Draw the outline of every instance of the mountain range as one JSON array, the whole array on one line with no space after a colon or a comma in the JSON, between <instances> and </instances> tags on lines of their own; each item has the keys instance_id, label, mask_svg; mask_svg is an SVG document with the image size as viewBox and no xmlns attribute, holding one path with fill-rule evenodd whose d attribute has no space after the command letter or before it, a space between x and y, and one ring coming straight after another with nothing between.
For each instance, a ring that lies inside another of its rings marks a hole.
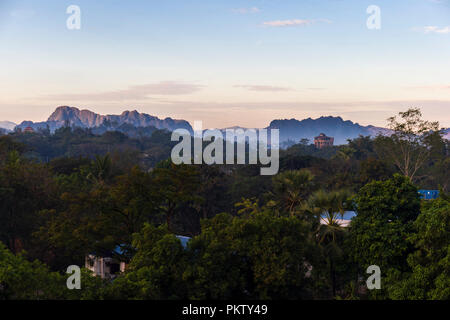
<instances>
[{"instance_id":1,"label":"mountain range","mask_svg":"<svg viewBox=\"0 0 450 320\"><path fill-rule=\"evenodd\" d=\"M5 129L7 131L13 131L14 129L14 128L18 125L14 123L9 121L0 121L0 129Z\"/></svg>"},{"instance_id":2,"label":"mountain range","mask_svg":"<svg viewBox=\"0 0 450 320\"><path fill-rule=\"evenodd\" d=\"M153 127L159 129L166 129L172 131L178 128L188 129L192 133L192 128L188 121L182 120L175 120L171 118L160 119L157 117L135 111L125 111L120 115L101 115L88 110L80 110L74 107L62 106L56 109L45 122L39 122L35 123L31 121L25 121L16 127L23 129L27 127L31 127L35 130L49 128L51 132L57 129L67 125L74 127L89 128L94 128L102 126L112 129L125 125L131 125L135 127Z\"/></svg>"},{"instance_id":3,"label":"mountain range","mask_svg":"<svg viewBox=\"0 0 450 320\"><path fill-rule=\"evenodd\" d=\"M56 109L50 116L47 121L41 122L24 121L16 127L22 129L30 127L36 130L49 128L52 133L57 129L67 125L84 128L91 128L98 133L110 130L116 130L131 134L136 132L135 128L144 129L151 133L151 129L165 129L172 131L178 128L186 129L192 133L193 129L187 120L177 120L170 118L160 119L157 117L135 111L125 111L119 115L101 115L88 110L81 110L75 107L61 106ZM379 134L385 135L390 133L390 129L372 126L363 126L348 120L344 120L340 117L327 116L314 119L310 118L302 120L290 119L283 119L273 120L266 129L280 129L280 143L288 143L293 144L298 142L302 139L308 139L312 144L314 137L322 133L335 138L335 145L346 144L348 139L356 138L360 135L367 136L375 136ZM0 128L4 128L7 130L13 130L15 124L10 122L0 122ZM444 137L450 140L450 129L446 129Z\"/></svg>"},{"instance_id":4,"label":"mountain range","mask_svg":"<svg viewBox=\"0 0 450 320\"><path fill-rule=\"evenodd\" d=\"M315 137L322 133L334 138L334 142L338 145L347 143L347 139L351 139L356 138L360 135L367 136L375 136L379 134L385 135L390 133L390 130L385 128L370 126L362 126L349 120L345 121L340 117L327 116L316 119L308 118L301 121L294 119L273 120L267 129L280 129L280 142L293 141L297 142L305 138L313 142Z\"/></svg>"}]
</instances>

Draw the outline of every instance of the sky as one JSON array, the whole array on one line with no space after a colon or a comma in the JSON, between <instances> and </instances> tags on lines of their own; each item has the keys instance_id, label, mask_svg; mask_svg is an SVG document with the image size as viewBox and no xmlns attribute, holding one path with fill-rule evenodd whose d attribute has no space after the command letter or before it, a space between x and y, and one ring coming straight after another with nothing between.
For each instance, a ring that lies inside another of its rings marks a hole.
<instances>
[{"instance_id":1,"label":"sky","mask_svg":"<svg viewBox=\"0 0 450 320\"><path fill-rule=\"evenodd\" d=\"M78 0L0 0L0 119L19 123L24 120L45 121L57 106L67 105L104 114L119 114L126 110L135 110L157 116L203 122L203 127L227 127L235 125L252 128L266 127L273 119L301 119L333 115L365 125L385 126L388 117L412 107L420 107L426 120L439 120L442 127L450 127L450 0L201 0ZM73 4L80 8L80 29L69 29L67 8ZM375 4L380 10L380 29L367 28L367 20L373 15L366 8Z\"/></svg>"}]
</instances>

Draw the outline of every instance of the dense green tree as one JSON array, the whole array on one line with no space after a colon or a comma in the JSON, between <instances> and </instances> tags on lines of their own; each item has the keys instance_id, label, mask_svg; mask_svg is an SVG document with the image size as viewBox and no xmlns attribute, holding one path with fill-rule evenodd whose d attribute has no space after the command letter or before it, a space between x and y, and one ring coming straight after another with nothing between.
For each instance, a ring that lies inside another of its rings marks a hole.
<instances>
[{"instance_id":1,"label":"dense green tree","mask_svg":"<svg viewBox=\"0 0 450 320\"><path fill-rule=\"evenodd\" d=\"M375 158L370 157L360 162L359 180L362 186L363 186L372 181L388 180L393 174L393 170L384 162Z\"/></svg>"},{"instance_id":2,"label":"dense green tree","mask_svg":"<svg viewBox=\"0 0 450 320\"><path fill-rule=\"evenodd\" d=\"M89 187L76 190L70 189L62 194L60 200L62 204L59 208L40 212L44 223L35 235L46 249L47 262L60 267L65 265L70 259L81 262L85 255L89 253L101 253L108 252L117 246L122 246L125 251L123 259L128 260L132 252L131 247L132 235L140 231L146 221L159 224L163 221L163 212L158 210L160 203L159 191L154 184L151 174L134 167L129 172L114 179L114 183L106 184L101 177L103 173L99 174L99 179L92 180L88 175L87 180L95 183ZM110 164L104 164L104 159L100 159L100 172L104 172L103 167L109 168Z\"/></svg>"},{"instance_id":3,"label":"dense green tree","mask_svg":"<svg viewBox=\"0 0 450 320\"><path fill-rule=\"evenodd\" d=\"M44 249L42 256L43 261L51 265L53 269L60 270L71 264L75 264L79 265L84 264L84 257L89 253L102 253L110 251L118 244L114 232L116 226L114 216L109 215L111 205L109 201L108 189L104 186L100 186L87 191L80 191L76 193L63 193L60 200L62 205L58 208L47 210L42 210L40 214L43 222L39 229L33 234L40 247Z\"/></svg>"},{"instance_id":4,"label":"dense green tree","mask_svg":"<svg viewBox=\"0 0 450 320\"><path fill-rule=\"evenodd\" d=\"M82 167L89 167L91 161L87 158L80 157L78 158L73 158L64 157L60 158L54 158L49 164L51 171L57 175L70 175L79 172Z\"/></svg>"},{"instance_id":5,"label":"dense green tree","mask_svg":"<svg viewBox=\"0 0 450 320\"><path fill-rule=\"evenodd\" d=\"M50 272L45 265L38 261L30 262L20 255L15 255L8 250L1 242L0 245L0 299L4 300L19 299L23 300L30 299L34 300L55 299L60 299L64 297L65 282L64 278L60 274Z\"/></svg>"},{"instance_id":6,"label":"dense green tree","mask_svg":"<svg viewBox=\"0 0 450 320\"><path fill-rule=\"evenodd\" d=\"M103 291L107 283L100 278L92 276L91 272L85 269L81 269L81 289L71 290L67 288L67 280L70 274L54 272L50 271L49 268L38 260L28 261L23 254L19 254L15 255L11 252L0 242L0 300L85 300L102 299Z\"/></svg>"},{"instance_id":7,"label":"dense green tree","mask_svg":"<svg viewBox=\"0 0 450 320\"><path fill-rule=\"evenodd\" d=\"M152 171L153 183L158 193L158 203L157 210L164 214L168 228L173 232L176 232L175 217L182 216L184 212L192 209L198 212L196 219L199 220L199 205L203 200L199 194L200 186L199 172L197 168L189 165L176 165L169 163L164 167L157 167Z\"/></svg>"},{"instance_id":8,"label":"dense green tree","mask_svg":"<svg viewBox=\"0 0 450 320\"><path fill-rule=\"evenodd\" d=\"M30 239L31 233L37 229L39 225L39 219L38 214L39 210L45 209L55 205L54 199L55 195L55 185L50 172L44 165L31 162L21 158L16 150L9 153L7 161L0 168L0 241L4 242L15 254L23 249L29 249Z\"/></svg>"},{"instance_id":9,"label":"dense green tree","mask_svg":"<svg viewBox=\"0 0 450 320\"><path fill-rule=\"evenodd\" d=\"M417 188L411 183L409 178L396 174L392 179L385 181L375 181L368 184L361 189L356 198L357 216L352 219L346 245L350 251L350 257L359 267L361 274L365 273L366 268L371 265L379 266L384 277L395 270L403 272L407 269L406 258L413 248L406 240L413 231L413 223L420 213L420 202Z\"/></svg>"},{"instance_id":10,"label":"dense green tree","mask_svg":"<svg viewBox=\"0 0 450 320\"><path fill-rule=\"evenodd\" d=\"M111 287L106 290L106 296L111 299L178 299L187 298L186 286L182 275L187 266L187 254L178 238L169 233L166 224L157 228L150 224L146 224L141 232L135 234L133 242L133 246L137 251L131 262L127 273L115 280Z\"/></svg>"},{"instance_id":11,"label":"dense green tree","mask_svg":"<svg viewBox=\"0 0 450 320\"><path fill-rule=\"evenodd\" d=\"M402 274L399 272L392 276L389 289L389 297L395 299L419 299L446 300L450 299L450 201L441 198L440 199L427 202L424 203L422 212L414 223L414 232L410 235L409 239L415 247L415 251L409 255L407 261L411 271Z\"/></svg>"},{"instance_id":12,"label":"dense green tree","mask_svg":"<svg viewBox=\"0 0 450 320\"><path fill-rule=\"evenodd\" d=\"M207 220L202 220L202 233L191 241L189 245L191 257L190 262L184 274L184 278L187 282L189 287L189 299L215 299L242 298L246 297L246 278L250 272L244 257L237 253L229 239L229 230L233 220L231 215L223 213L215 216L214 218Z\"/></svg>"},{"instance_id":13,"label":"dense green tree","mask_svg":"<svg viewBox=\"0 0 450 320\"><path fill-rule=\"evenodd\" d=\"M229 184L231 179L230 174L228 174L221 168L217 166L204 165L199 168L200 172L200 182L199 195L203 200L201 207L201 217L204 219L210 218L219 213L229 211L232 209L232 205L229 200Z\"/></svg>"},{"instance_id":14,"label":"dense green tree","mask_svg":"<svg viewBox=\"0 0 450 320\"><path fill-rule=\"evenodd\" d=\"M11 152L15 151L16 152L20 155L21 154L25 151L26 147L22 144L14 140L12 137L8 136L0 136L0 164L4 164L8 159L11 153Z\"/></svg>"},{"instance_id":15,"label":"dense green tree","mask_svg":"<svg viewBox=\"0 0 450 320\"><path fill-rule=\"evenodd\" d=\"M234 297L264 299L294 299L311 297L310 279L307 275L309 270L308 265L313 262L316 256L315 247L309 236L309 224L295 217L279 217L270 210L247 202L247 210L242 211L242 216L233 218L227 214L219 215L208 221L203 221L202 234L192 240L190 247L196 261L187 271L186 276L194 286L192 298L205 298L224 299Z\"/></svg>"},{"instance_id":16,"label":"dense green tree","mask_svg":"<svg viewBox=\"0 0 450 320\"><path fill-rule=\"evenodd\" d=\"M150 173L143 171L137 167L134 167L126 174L116 177L116 181L109 189L109 209L108 216L114 220L114 226L110 233L117 234L119 243L126 243L131 244L131 235L140 231L146 222L150 222L158 225L164 221L163 212L157 210L160 200L159 195L160 191L159 186L155 185L152 175Z\"/></svg>"},{"instance_id":17,"label":"dense green tree","mask_svg":"<svg viewBox=\"0 0 450 320\"><path fill-rule=\"evenodd\" d=\"M360 135L359 137L354 139L348 140L348 147L352 149L353 151L352 156L357 160L364 160L370 158L374 158L376 155L374 148L374 146L373 139L369 136L364 136Z\"/></svg>"}]
</instances>

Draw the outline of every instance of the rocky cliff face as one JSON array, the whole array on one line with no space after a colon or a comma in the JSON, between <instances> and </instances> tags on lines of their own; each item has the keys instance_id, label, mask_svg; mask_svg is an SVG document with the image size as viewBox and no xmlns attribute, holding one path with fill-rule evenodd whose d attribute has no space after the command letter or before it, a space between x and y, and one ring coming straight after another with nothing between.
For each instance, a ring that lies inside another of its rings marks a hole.
<instances>
[{"instance_id":1,"label":"rocky cliff face","mask_svg":"<svg viewBox=\"0 0 450 320\"><path fill-rule=\"evenodd\" d=\"M87 128L95 128L99 132L104 132L108 130L117 130L128 134L135 128L150 128L165 129L172 131L178 128L187 129L191 134L193 130L189 122L182 120L175 120L171 118L161 119L144 113L140 113L136 111L125 111L119 115L101 115L88 110L80 110L77 108L66 106L60 106L50 116L47 121L35 123L30 121L24 121L17 127L23 129L27 127L31 127L35 130L49 128L52 132L57 129L67 124L78 127ZM372 126L362 126L351 121L345 121L340 117L335 117L329 116L316 119L309 118L300 121L295 119L291 119L273 120L266 129L280 129L280 142L298 143L303 138L309 139L312 144L314 137L322 133L335 138L335 145L346 144L348 139L356 138L360 135L373 137L379 134L388 135L392 132L388 129ZM444 131L444 138L450 139L450 128ZM242 127L232 127L229 129L237 129ZM225 134L225 128L221 130Z\"/></svg>"},{"instance_id":2,"label":"rocky cliff face","mask_svg":"<svg viewBox=\"0 0 450 320\"><path fill-rule=\"evenodd\" d=\"M72 125L82 127L94 127L102 125L106 117L95 113L91 111L87 110L80 110L77 108L64 106L62 107L58 107L50 116L46 122L61 122L63 123L67 121Z\"/></svg>"},{"instance_id":3,"label":"rocky cliff face","mask_svg":"<svg viewBox=\"0 0 450 320\"><path fill-rule=\"evenodd\" d=\"M71 126L85 128L93 128L103 126L112 128L127 124L137 127L154 127L158 129L166 129L172 131L179 128L187 129L192 132L192 127L186 120L175 120L170 118L162 119L143 113L140 113L136 111L126 111L119 115L101 115L88 110L79 110L78 108L66 106L60 106L50 116L47 121L43 122L34 123L30 121L24 121L17 127L22 128L29 126L35 129L50 127L51 132L67 124Z\"/></svg>"}]
</instances>

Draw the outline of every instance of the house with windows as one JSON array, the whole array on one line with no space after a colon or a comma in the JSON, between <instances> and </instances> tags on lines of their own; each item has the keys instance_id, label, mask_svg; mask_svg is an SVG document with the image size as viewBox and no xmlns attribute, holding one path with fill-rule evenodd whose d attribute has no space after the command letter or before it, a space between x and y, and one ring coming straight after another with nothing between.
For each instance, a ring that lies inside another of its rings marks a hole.
<instances>
[{"instance_id":1,"label":"house with windows","mask_svg":"<svg viewBox=\"0 0 450 320\"><path fill-rule=\"evenodd\" d=\"M23 131L25 133L34 133L34 129L31 127L30 126L26 127Z\"/></svg>"},{"instance_id":2,"label":"house with windows","mask_svg":"<svg viewBox=\"0 0 450 320\"><path fill-rule=\"evenodd\" d=\"M113 251L108 253L98 254L93 253L86 256L85 259L85 268L93 272L95 276L101 277L103 279L113 279L121 273L125 272L127 267L127 263L117 258L123 255L124 251L121 246L117 246ZM186 249L187 245L191 238L190 237L182 236L177 235L176 237L179 239L184 249Z\"/></svg>"},{"instance_id":3,"label":"house with windows","mask_svg":"<svg viewBox=\"0 0 450 320\"><path fill-rule=\"evenodd\" d=\"M119 274L126 270L126 263L123 261L119 261L117 257L124 252L122 250L119 246L115 248L113 252L99 255L92 253L85 257L85 268L93 272L95 276L99 276L103 279L113 279Z\"/></svg>"},{"instance_id":4,"label":"house with windows","mask_svg":"<svg viewBox=\"0 0 450 320\"><path fill-rule=\"evenodd\" d=\"M319 136L315 137L314 142L316 148L320 149L333 146L334 142L334 137L329 137L327 136L323 133L322 132Z\"/></svg>"}]
</instances>

